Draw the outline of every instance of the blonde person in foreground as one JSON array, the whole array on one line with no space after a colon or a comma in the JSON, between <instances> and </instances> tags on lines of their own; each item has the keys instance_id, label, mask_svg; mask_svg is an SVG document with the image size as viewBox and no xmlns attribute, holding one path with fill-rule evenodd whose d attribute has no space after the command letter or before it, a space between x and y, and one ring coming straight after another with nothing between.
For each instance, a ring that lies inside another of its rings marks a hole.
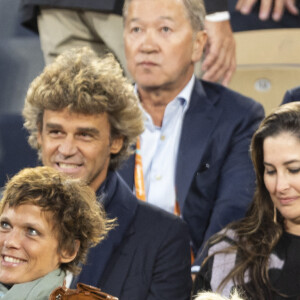
<instances>
[{"instance_id":1,"label":"blonde person in foreground","mask_svg":"<svg viewBox=\"0 0 300 300\"><path fill-rule=\"evenodd\" d=\"M6 184L0 207L0 249L1 253L0 272L0 299L19 300L47 300L51 292L57 287L62 286L66 275L66 270L76 274L80 269L79 265L85 263L88 248L100 242L106 235L108 230L112 227L112 223L105 218L105 214L98 204L94 191L83 183L69 178L50 167L36 167L22 170Z\"/></svg>"},{"instance_id":2,"label":"blonde person in foreground","mask_svg":"<svg viewBox=\"0 0 300 300\"><path fill-rule=\"evenodd\" d=\"M251 154L256 173L257 186L253 201L247 213L245 218L231 224L212 238L209 243L208 256L196 279L194 293L204 290L216 291L227 297L235 288L242 292L246 299L261 300L300 300L300 169L300 102L294 102L282 106L273 111L262 123L254 135L251 144Z\"/></svg>"},{"instance_id":3,"label":"blonde person in foreground","mask_svg":"<svg viewBox=\"0 0 300 300\"><path fill-rule=\"evenodd\" d=\"M234 291L234 292L230 298L228 298L224 297L219 294L211 292L201 292L194 298L192 299L197 300L243 300L239 295L237 291Z\"/></svg>"}]
</instances>

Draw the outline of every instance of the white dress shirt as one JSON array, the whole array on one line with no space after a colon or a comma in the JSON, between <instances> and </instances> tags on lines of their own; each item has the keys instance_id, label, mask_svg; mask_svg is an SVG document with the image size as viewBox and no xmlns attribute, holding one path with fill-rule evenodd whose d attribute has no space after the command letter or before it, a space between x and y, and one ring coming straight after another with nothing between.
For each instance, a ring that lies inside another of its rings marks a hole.
<instances>
[{"instance_id":1,"label":"white dress shirt","mask_svg":"<svg viewBox=\"0 0 300 300\"><path fill-rule=\"evenodd\" d=\"M189 105L191 95L195 80L194 75L189 82L181 92L166 107L163 119L162 126L158 127L154 125L151 116L144 110L145 120L145 130L140 137L144 180L146 197L147 202L151 203L173 213L176 199L175 186L175 176L177 155L184 115Z\"/></svg>"}]
</instances>

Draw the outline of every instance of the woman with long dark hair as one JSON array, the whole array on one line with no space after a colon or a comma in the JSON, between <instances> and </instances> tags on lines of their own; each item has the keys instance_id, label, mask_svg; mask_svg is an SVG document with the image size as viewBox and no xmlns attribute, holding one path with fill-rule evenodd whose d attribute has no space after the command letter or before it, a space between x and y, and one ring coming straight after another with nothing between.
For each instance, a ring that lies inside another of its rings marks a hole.
<instances>
[{"instance_id":1,"label":"woman with long dark hair","mask_svg":"<svg viewBox=\"0 0 300 300\"><path fill-rule=\"evenodd\" d=\"M231 224L217 234L209 241L207 251L208 255L196 279L194 289L195 294L202 290L209 290L216 291L228 297L234 288L238 289L245 298L259 300L291 299L300 300L300 102L294 102L282 106L273 111L269 116L265 118L252 138L251 149L251 154L256 174L257 186L253 201L247 213L245 218Z\"/></svg>"}]
</instances>

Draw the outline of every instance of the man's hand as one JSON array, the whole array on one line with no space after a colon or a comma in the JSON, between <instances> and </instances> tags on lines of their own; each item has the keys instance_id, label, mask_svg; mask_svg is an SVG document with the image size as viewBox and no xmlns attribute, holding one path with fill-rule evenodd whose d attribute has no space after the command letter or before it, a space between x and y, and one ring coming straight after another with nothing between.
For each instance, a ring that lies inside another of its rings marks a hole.
<instances>
[{"instance_id":1,"label":"man's hand","mask_svg":"<svg viewBox=\"0 0 300 300\"><path fill-rule=\"evenodd\" d=\"M205 26L208 37L205 53L205 58L202 65L202 70L206 73L201 77L205 80L216 82L220 82L227 87L233 74L236 68L235 43L234 37L232 31L229 20L227 21L214 22L205 20Z\"/></svg>"},{"instance_id":2,"label":"man's hand","mask_svg":"<svg viewBox=\"0 0 300 300\"><path fill-rule=\"evenodd\" d=\"M261 0L260 8L259 13L259 18L262 20L267 20L271 13L273 21L279 21L282 17L285 9L287 9L290 13L294 15L298 15L299 11L296 5L296 0ZM257 0L238 0L237 4L236 5L236 9L242 13L243 14L249 14L252 10L253 6L256 4ZM271 12L272 8L273 6L273 11Z\"/></svg>"}]
</instances>

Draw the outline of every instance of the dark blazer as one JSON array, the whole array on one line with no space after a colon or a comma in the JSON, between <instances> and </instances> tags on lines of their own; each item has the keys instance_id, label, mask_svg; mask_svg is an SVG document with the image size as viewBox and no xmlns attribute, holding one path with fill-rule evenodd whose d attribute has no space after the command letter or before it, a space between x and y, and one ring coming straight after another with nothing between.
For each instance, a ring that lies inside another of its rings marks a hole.
<instances>
[{"instance_id":1,"label":"dark blazer","mask_svg":"<svg viewBox=\"0 0 300 300\"><path fill-rule=\"evenodd\" d=\"M20 12L21 24L26 27L34 31L38 32L37 21L37 16L39 12L39 6L46 6L60 8L79 9L88 10L92 10L122 15L122 11L124 0L58 0L21 0L20 8Z\"/></svg>"},{"instance_id":2,"label":"dark blazer","mask_svg":"<svg viewBox=\"0 0 300 300\"><path fill-rule=\"evenodd\" d=\"M185 300L189 299L191 288L190 263L190 251L188 229L185 223L180 219L160 209L143 202L138 201L121 178L115 172L110 172L105 182L97 193L105 195L104 204L107 215L111 218L117 218L118 227L109 233L108 238L90 250L87 263L83 268L78 278L73 281L72 287L77 281L100 287L104 291L117 297L121 300L141 300L168 299Z\"/></svg>"},{"instance_id":3,"label":"dark blazer","mask_svg":"<svg viewBox=\"0 0 300 300\"><path fill-rule=\"evenodd\" d=\"M178 200L183 218L189 226L194 248L196 252L209 237L230 222L243 217L248 205L252 199L255 182L255 176L249 153L249 147L251 138L264 116L264 111L262 105L220 85L197 80L194 86L189 107L184 117L177 160L175 181ZM134 156L131 156L119 172L132 189L134 184Z\"/></svg>"},{"instance_id":4,"label":"dark blazer","mask_svg":"<svg viewBox=\"0 0 300 300\"><path fill-rule=\"evenodd\" d=\"M281 104L285 104L290 102L299 101L300 101L300 86L299 86L297 87L296 87L287 91L284 96L283 100Z\"/></svg>"},{"instance_id":5,"label":"dark blazer","mask_svg":"<svg viewBox=\"0 0 300 300\"><path fill-rule=\"evenodd\" d=\"M38 7L43 5L44 6L57 7L75 9L93 10L111 13L122 15L122 9L124 4L124 0L58 0L21 0L20 13L21 11L21 22L24 26L37 32L37 24L36 19L38 12ZM207 12L211 13L213 12L227 10L227 5L226 1L222 0L205 0L205 5Z\"/></svg>"}]
</instances>

